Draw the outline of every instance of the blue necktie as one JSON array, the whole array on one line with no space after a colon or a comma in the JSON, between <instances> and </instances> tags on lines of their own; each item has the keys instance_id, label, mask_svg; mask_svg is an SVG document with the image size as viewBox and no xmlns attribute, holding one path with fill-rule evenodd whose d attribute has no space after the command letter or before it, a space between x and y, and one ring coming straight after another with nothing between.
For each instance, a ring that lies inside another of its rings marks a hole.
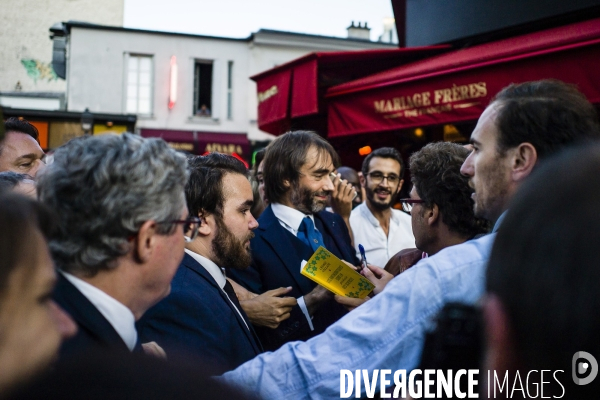
<instances>
[{"instance_id":1,"label":"blue necktie","mask_svg":"<svg viewBox=\"0 0 600 400\"><path fill-rule=\"evenodd\" d=\"M309 245L314 252L320 246L325 247L323 242L323 238L320 232L315 229L313 222L310 217L305 217L302 222L298 230L297 237L305 243Z\"/></svg>"}]
</instances>

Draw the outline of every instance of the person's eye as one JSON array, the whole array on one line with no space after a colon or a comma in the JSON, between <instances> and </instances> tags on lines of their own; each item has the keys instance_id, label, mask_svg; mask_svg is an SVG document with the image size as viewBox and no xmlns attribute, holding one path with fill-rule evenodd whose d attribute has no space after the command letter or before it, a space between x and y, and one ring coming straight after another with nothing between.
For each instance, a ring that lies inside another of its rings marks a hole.
<instances>
[{"instance_id":1,"label":"person's eye","mask_svg":"<svg viewBox=\"0 0 600 400\"><path fill-rule=\"evenodd\" d=\"M32 162L28 162L28 163L21 164L20 167L23 168L29 168L31 167L33 163Z\"/></svg>"}]
</instances>

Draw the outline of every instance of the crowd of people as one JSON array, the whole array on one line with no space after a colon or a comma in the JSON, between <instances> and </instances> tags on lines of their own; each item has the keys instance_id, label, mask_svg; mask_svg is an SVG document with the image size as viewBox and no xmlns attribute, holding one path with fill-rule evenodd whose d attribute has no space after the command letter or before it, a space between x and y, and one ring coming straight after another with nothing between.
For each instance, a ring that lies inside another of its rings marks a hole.
<instances>
[{"instance_id":1,"label":"crowd of people","mask_svg":"<svg viewBox=\"0 0 600 400\"><path fill-rule=\"evenodd\" d=\"M468 145L445 142L431 143L408 157L411 182L406 182L404 156L392 147L377 148L364 159L360 172L343 165L331 143L315 132L297 130L279 136L258 156L251 172L235 157L217 153L186 157L159 139L146 139L133 134L76 137L56 150L47 166L33 126L24 120L8 118L0 147L0 396L22 399L35 397L64 398L67 392L84 398L206 398L323 399L340 397L340 370L412 370L421 365L428 330L441 309L456 302L475 307L482 316L483 349L477 360L481 370L506 371L513 376L521 371L548 370L565 372L545 392L560 398L596 398L597 386L578 384L571 376L572 359L580 350L600 358L597 282L600 277L592 249L600 246L599 219L600 184L594 177L600 169L600 125L595 107L574 87L552 79L511 85L498 92L480 117ZM361 272L376 288L364 300L336 295L301 274L301 265L321 246ZM410 185L410 198L398 198L403 185ZM490 396L481 382L481 397ZM393 383L381 395L393 393ZM453 365L464 363L459 355Z\"/></svg>"}]
</instances>

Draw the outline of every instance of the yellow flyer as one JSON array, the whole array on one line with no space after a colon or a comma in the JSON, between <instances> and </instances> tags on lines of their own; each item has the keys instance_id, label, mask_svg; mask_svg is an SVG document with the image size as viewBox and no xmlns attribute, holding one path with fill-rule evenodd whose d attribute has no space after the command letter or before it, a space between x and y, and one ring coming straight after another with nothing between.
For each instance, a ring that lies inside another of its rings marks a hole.
<instances>
[{"instance_id":1,"label":"yellow flyer","mask_svg":"<svg viewBox=\"0 0 600 400\"><path fill-rule=\"evenodd\" d=\"M347 265L341 260L323 247L319 247L307 262L301 265L301 274L311 279L336 294L347 297L358 298L364 298L376 287L367 279Z\"/></svg>"}]
</instances>

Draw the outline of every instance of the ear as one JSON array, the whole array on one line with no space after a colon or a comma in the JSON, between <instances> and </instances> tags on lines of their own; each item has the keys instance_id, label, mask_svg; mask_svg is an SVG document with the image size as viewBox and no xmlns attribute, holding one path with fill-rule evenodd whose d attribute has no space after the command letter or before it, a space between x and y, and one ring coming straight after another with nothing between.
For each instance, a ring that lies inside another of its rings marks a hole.
<instances>
[{"instance_id":1,"label":"ear","mask_svg":"<svg viewBox=\"0 0 600 400\"><path fill-rule=\"evenodd\" d=\"M287 188L290 188L291 184L289 180L288 181L287 179L283 181L283 185Z\"/></svg>"},{"instance_id":2,"label":"ear","mask_svg":"<svg viewBox=\"0 0 600 400\"><path fill-rule=\"evenodd\" d=\"M199 235L205 236L209 236L212 232L214 230L214 226L216 225L214 217L214 215L206 213L201 212L198 216L202 219L201 220L199 228Z\"/></svg>"},{"instance_id":3,"label":"ear","mask_svg":"<svg viewBox=\"0 0 600 400\"><path fill-rule=\"evenodd\" d=\"M359 173L359 180L361 187L365 188L366 186L366 180L362 173Z\"/></svg>"},{"instance_id":4,"label":"ear","mask_svg":"<svg viewBox=\"0 0 600 400\"><path fill-rule=\"evenodd\" d=\"M536 165L538 158L536 149L532 144L525 142L516 147L513 151L511 170L512 178L514 182L520 182L530 175Z\"/></svg>"},{"instance_id":5,"label":"ear","mask_svg":"<svg viewBox=\"0 0 600 400\"><path fill-rule=\"evenodd\" d=\"M399 193L402 188L404 181L402 178L399 182L398 187L396 191L396 193Z\"/></svg>"},{"instance_id":6,"label":"ear","mask_svg":"<svg viewBox=\"0 0 600 400\"><path fill-rule=\"evenodd\" d=\"M508 371L516 369L516 359L514 343L512 337L510 322L503 306L499 298L493 294L487 294L483 300L483 316L485 327L486 348L485 361L485 368L491 370L504 371Z\"/></svg>"},{"instance_id":7,"label":"ear","mask_svg":"<svg viewBox=\"0 0 600 400\"><path fill-rule=\"evenodd\" d=\"M438 205L434 203L432 207L429 209L425 211L425 216L427 223L429 226L433 226L438 220L440 216L439 209Z\"/></svg>"},{"instance_id":8,"label":"ear","mask_svg":"<svg viewBox=\"0 0 600 400\"><path fill-rule=\"evenodd\" d=\"M144 223L140 228L137 235L133 241L133 251L135 260L140 263L146 263L151 259L156 242L155 241L157 233L156 232L157 226L156 221L150 220Z\"/></svg>"}]
</instances>

